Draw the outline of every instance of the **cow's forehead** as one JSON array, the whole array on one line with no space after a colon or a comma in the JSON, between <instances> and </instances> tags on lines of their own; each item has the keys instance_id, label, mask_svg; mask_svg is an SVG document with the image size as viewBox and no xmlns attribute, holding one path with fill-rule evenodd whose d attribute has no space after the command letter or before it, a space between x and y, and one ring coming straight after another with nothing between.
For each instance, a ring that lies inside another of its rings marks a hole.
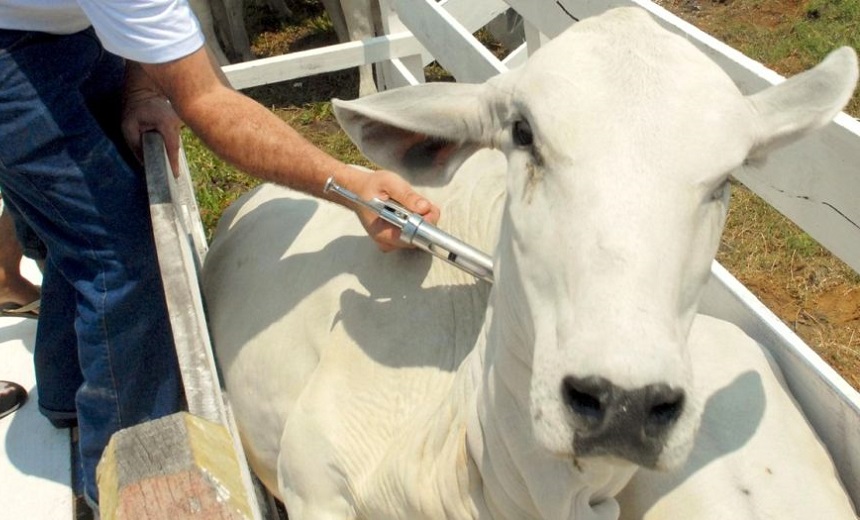
<instances>
[{"instance_id":1,"label":"cow's forehead","mask_svg":"<svg viewBox=\"0 0 860 520\"><path fill-rule=\"evenodd\" d=\"M527 97L529 103L553 102L553 110L562 110L567 106L617 106L626 111L625 103L662 103L680 97L676 102L689 104L699 102L709 105L738 101L743 97L730 78L712 61L688 41L663 29L646 13L638 9L618 9L604 16L583 21L560 35L534 55L527 64L523 74L518 75L515 90ZM566 103L559 103L558 96L564 96Z\"/></svg>"},{"instance_id":2,"label":"cow's forehead","mask_svg":"<svg viewBox=\"0 0 860 520\"><path fill-rule=\"evenodd\" d=\"M690 170L688 180L698 182L721 176L742 161L752 142L751 108L732 80L711 60L687 41L661 28L644 12L623 9L613 16L583 22L556 38L531 58L521 73L515 76L512 97L514 112L528 119L548 156L592 155L618 166L625 156L641 167L652 156L661 158L653 164L666 165L665 157L670 154L679 168ZM663 170L668 176L676 173Z\"/></svg>"}]
</instances>

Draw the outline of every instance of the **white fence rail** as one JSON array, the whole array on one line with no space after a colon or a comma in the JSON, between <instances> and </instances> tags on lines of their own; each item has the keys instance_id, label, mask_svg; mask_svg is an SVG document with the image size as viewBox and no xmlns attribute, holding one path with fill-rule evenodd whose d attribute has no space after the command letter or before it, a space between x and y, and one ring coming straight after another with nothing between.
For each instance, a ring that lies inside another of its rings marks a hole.
<instances>
[{"instance_id":1,"label":"white fence rail","mask_svg":"<svg viewBox=\"0 0 860 520\"><path fill-rule=\"evenodd\" d=\"M415 62L425 63L431 55L459 81L479 82L505 70L577 21L614 7L636 5L647 10L668 29L683 35L719 64L747 94L783 80L779 75L678 18L655 4L642 0L504 0L383 0L383 14L389 5L399 17L399 21L388 19L387 27L396 27L398 32L368 40L225 67L225 72L237 89L371 63L383 62L387 85L413 84L423 80L420 70L416 75ZM860 136L860 123L843 113L825 129L773 155L762 169L741 171L737 178L854 269L860 273ZM792 390L822 439L828 444L844 482L856 505L860 506L860 395L722 267L715 264L702 311L735 322L770 349L783 369ZM472 36L473 32L510 6L524 17L527 42L502 63Z\"/></svg>"}]
</instances>

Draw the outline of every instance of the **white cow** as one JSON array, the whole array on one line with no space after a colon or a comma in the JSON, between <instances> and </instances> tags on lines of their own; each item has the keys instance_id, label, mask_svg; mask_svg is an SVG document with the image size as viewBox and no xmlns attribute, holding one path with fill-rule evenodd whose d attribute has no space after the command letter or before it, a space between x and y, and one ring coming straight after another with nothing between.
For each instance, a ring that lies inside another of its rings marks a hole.
<instances>
[{"instance_id":1,"label":"white cow","mask_svg":"<svg viewBox=\"0 0 860 520\"><path fill-rule=\"evenodd\" d=\"M724 73L684 39L664 31L641 10L627 8L580 22L537 52L525 66L479 85L430 84L334 104L340 123L372 161L421 181L456 173L449 184L424 191L443 208L441 227L494 254L495 283L490 287L418 251L381 254L346 210L273 186L263 186L226 211L206 260L203 282L215 347L249 459L264 484L284 501L292 519L434 519L449 518L610 519L619 517L617 495L640 467L671 471L709 447L697 433L702 417L710 426L723 379L703 379L724 336L722 325L695 315L724 222L730 173L745 162L827 123L847 102L857 80L856 55L844 48L816 68L753 96L744 97ZM788 501L810 496L821 519L854 518L836 480L805 479L811 462L833 472L826 454L806 427L785 429L805 445L785 456L796 481L784 490ZM763 387L762 426L786 407L770 408L778 380L760 363L732 354L722 375L751 371ZM643 512L667 490L642 489L643 502L627 497L631 510ZM749 435L780 435L770 426Z\"/></svg>"}]
</instances>

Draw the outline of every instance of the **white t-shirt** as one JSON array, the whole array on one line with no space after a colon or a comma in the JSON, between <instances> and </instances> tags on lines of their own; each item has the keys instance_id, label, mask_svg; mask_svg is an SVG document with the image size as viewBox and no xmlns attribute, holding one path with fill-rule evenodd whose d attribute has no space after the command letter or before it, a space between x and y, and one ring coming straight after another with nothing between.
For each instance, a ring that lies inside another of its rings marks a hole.
<instances>
[{"instance_id":1,"label":"white t-shirt","mask_svg":"<svg viewBox=\"0 0 860 520\"><path fill-rule=\"evenodd\" d=\"M58 34L70 34L83 30L92 25L103 46L110 52L135 61L146 63L161 63L184 57L200 48L205 40L198 21L186 0L0 0L0 27L7 29L37 31Z\"/></svg>"}]
</instances>

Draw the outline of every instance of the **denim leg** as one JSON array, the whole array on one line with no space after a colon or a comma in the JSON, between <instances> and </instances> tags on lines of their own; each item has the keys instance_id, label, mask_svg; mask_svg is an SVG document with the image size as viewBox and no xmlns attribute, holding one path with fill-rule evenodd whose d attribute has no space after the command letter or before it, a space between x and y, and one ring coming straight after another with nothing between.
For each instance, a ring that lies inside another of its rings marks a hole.
<instances>
[{"instance_id":1,"label":"denim leg","mask_svg":"<svg viewBox=\"0 0 860 520\"><path fill-rule=\"evenodd\" d=\"M77 411L86 494L97 500L95 468L108 439L117 430L178 411L182 405L181 383L154 246L144 178L127 160L120 148L104 129L115 128L117 97L122 78L121 60L104 52L91 30L63 36L0 30L0 161L0 188L47 247L42 306L37 330L35 359L40 409L49 417Z\"/></svg>"}]
</instances>

